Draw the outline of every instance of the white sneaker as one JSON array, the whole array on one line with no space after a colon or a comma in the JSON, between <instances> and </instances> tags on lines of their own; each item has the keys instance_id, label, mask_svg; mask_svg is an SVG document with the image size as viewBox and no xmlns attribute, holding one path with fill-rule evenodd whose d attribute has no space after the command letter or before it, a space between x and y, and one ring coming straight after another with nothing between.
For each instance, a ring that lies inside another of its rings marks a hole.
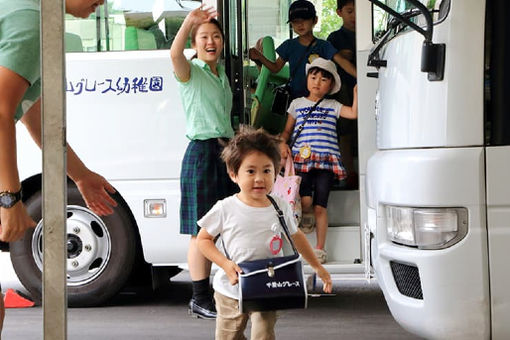
<instances>
[{"instance_id":1,"label":"white sneaker","mask_svg":"<svg viewBox=\"0 0 510 340\"><path fill-rule=\"evenodd\" d=\"M327 253L324 249L320 249L314 248L314 252L319 262L319 263L324 264L326 261L327 263Z\"/></svg>"},{"instance_id":2,"label":"white sneaker","mask_svg":"<svg viewBox=\"0 0 510 340\"><path fill-rule=\"evenodd\" d=\"M305 234L311 233L314 230L315 226L315 217L313 213L304 213L301 220L299 227Z\"/></svg>"}]
</instances>

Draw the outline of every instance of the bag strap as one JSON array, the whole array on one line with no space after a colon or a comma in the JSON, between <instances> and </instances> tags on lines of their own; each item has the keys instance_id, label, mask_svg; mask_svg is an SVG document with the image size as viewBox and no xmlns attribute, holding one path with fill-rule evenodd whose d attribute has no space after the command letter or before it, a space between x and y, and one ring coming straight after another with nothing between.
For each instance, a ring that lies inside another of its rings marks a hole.
<instances>
[{"instance_id":1,"label":"bag strap","mask_svg":"<svg viewBox=\"0 0 510 340\"><path fill-rule=\"evenodd\" d=\"M283 212L281 210L274 199L269 195L267 195L267 197L270 201L274 207L277 212L279 221L285 233L286 237L288 241L292 247L294 254L298 255L299 254L292 240L291 236L284 218Z\"/></svg>"},{"instance_id":2,"label":"bag strap","mask_svg":"<svg viewBox=\"0 0 510 340\"><path fill-rule=\"evenodd\" d=\"M223 237L221 237L222 246L226 257L229 260L231 260L231 258L227 251L225 246L224 244Z\"/></svg>"},{"instance_id":3,"label":"bag strap","mask_svg":"<svg viewBox=\"0 0 510 340\"><path fill-rule=\"evenodd\" d=\"M324 98L324 97L318 100L309 110L304 118L304 119L301 125L299 126L297 131L289 146L289 147L292 151L292 148L296 141L299 136L304 128L304 126L307 121L310 117L312 112L316 109L319 104Z\"/></svg>"},{"instance_id":4,"label":"bag strap","mask_svg":"<svg viewBox=\"0 0 510 340\"><path fill-rule=\"evenodd\" d=\"M295 170L294 163L292 159L292 157L287 157L285 165L285 170L282 177L295 176Z\"/></svg>"},{"instance_id":5,"label":"bag strap","mask_svg":"<svg viewBox=\"0 0 510 340\"><path fill-rule=\"evenodd\" d=\"M299 254L290 235L287 225L285 221L283 213L279 207L276 202L270 195L266 195L266 196L270 201L274 207L277 212L279 221L281 225L287 239L290 244L291 245L295 255L299 255ZM231 258L227 251L225 246L224 243L223 236L221 239L223 249L226 256L228 260L231 260Z\"/></svg>"},{"instance_id":6,"label":"bag strap","mask_svg":"<svg viewBox=\"0 0 510 340\"><path fill-rule=\"evenodd\" d=\"M286 84L288 84L290 83L298 68L301 63L304 59L308 53L313 44L315 43L316 39L315 37L314 37L307 47L303 54L302 54L300 58L296 64L293 70L291 70L289 77L289 79Z\"/></svg>"}]
</instances>

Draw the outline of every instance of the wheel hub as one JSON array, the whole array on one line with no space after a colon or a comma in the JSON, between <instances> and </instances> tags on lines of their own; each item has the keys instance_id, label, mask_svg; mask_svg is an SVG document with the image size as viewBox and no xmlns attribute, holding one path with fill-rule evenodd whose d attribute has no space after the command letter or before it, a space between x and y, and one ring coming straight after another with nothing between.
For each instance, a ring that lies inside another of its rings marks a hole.
<instances>
[{"instance_id":1,"label":"wheel hub","mask_svg":"<svg viewBox=\"0 0 510 340\"><path fill-rule=\"evenodd\" d=\"M82 251L83 248L83 244L80 238L75 235L71 234L67 234L67 258L70 259L74 258L78 256L79 256Z\"/></svg>"},{"instance_id":2,"label":"wheel hub","mask_svg":"<svg viewBox=\"0 0 510 340\"><path fill-rule=\"evenodd\" d=\"M67 246L67 282L68 286L76 286L85 284L100 276L106 267L111 255L111 239L107 227L101 219L90 210L80 206L70 205L67 209L67 221L66 225L67 237L66 248ZM43 221L41 220L36 227L33 235L32 246L33 257L38 267L42 272L43 256L42 242L43 228Z\"/></svg>"}]
</instances>

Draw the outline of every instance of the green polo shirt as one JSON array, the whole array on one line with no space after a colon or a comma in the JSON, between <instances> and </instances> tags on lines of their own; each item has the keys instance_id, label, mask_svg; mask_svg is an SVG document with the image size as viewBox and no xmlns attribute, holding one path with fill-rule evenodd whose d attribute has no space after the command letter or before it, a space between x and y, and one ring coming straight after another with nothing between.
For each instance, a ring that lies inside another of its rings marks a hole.
<instances>
[{"instance_id":1,"label":"green polo shirt","mask_svg":"<svg viewBox=\"0 0 510 340\"><path fill-rule=\"evenodd\" d=\"M197 58L189 62L191 70L190 75L190 79L186 82L182 82L176 76L179 86L182 104L186 115L186 136L191 140L203 140L213 138L224 137L229 138L233 137L234 133L231 123L232 95L231 89L223 67L218 64L218 76L213 74L208 64Z\"/></svg>"},{"instance_id":2,"label":"green polo shirt","mask_svg":"<svg viewBox=\"0 0 510 340\"><path fill-rule=\"evenodd\" d=\"M32 106L33 102L39 98L40 94L40 28L39 24L40 18L40 4L39 0L0 0L0 65L13 71L27 80L31 84L17 109L15 117L16 120L20 119L24 113Z\"/></svg>"}]
</instances>

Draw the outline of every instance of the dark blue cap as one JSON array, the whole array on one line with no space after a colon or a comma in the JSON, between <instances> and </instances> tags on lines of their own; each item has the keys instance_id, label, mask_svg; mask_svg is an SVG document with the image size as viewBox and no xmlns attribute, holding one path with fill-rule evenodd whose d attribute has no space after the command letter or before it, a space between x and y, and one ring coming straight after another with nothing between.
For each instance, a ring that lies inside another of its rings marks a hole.
<instances>
[{"instance_id":1,"label":"dark blue cap","mask_svg":"<svg viewBox=\"0 0 510 340\"><path fill-rule=\"evenodd\" d=\"M289 9L289 23L295 19L311 19L316 17L316 11L314 5L310 1L304 0L297 0L292 3Z\"/></svg>"}]
</instances>

